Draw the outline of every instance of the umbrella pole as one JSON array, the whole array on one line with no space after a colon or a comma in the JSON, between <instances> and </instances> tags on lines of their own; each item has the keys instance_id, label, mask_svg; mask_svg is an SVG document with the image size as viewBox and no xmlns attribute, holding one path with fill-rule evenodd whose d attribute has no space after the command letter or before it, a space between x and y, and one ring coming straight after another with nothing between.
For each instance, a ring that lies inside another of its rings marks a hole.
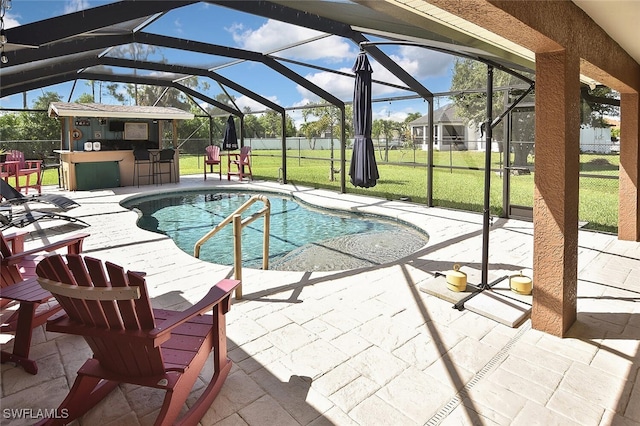
<instances>
[{"instance_id":1,"label":"umbrella pole","mask_svg":"<svg viewBox=\"0 0 640 426\"><path fill-rule=\"evenodd\" d=\"M493 84L493 66L488 65L487 70L487 96L486 111L487 119L485 123L486 140L485 149L485 176L484 189L483 234L482 261L482 273L481 288L488 288L488 267L489 245L490 209L490 191L491 169L492 122Z\"/></svg>"},{"instance_id":2,"label":"umbrella pole","mask_svg":"<svg viewBox=\"0 0 640 426\"><path fill-rule=\"evenodd\" d=\"M465 302L509 277L505 275L488 284L489 231L490 225L490 192L491 164L492 114L493 110L492 106L493 100L493 66L488 65L487 94L486 93L487 101L486 110L487 119L484 124L486 134L485 143L485 171L484 194L483 227L482 266L481 282L471 294L463 298L453 305L453 308L463 311Z\"/></svg>"}]
</instances>

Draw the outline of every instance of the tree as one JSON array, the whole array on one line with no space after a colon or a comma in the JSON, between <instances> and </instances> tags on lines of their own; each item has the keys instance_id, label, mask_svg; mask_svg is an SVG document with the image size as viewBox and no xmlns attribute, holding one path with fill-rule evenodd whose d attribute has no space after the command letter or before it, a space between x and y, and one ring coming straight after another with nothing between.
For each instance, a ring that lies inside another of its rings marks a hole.
<instances>
[{"instance_id":1,"label":"tree","mask_svg":"<svg viewBox=\"0 0 640 426\"><path fill-rule=\"evenodd\" d=\"M174 88L165 89L163 86L147 85L139 85L135 83L131 83L122 85L118 83L111 83L106 85L106 90L108 94L114 98L117 102L138 105L150 106L154 105L175 107L186 111L190 109L190 102L185 94ZM110 56L131 59L135 61L147 61L151 57L158 54L158 48L150 45L144 45L137 43L132 43L114 48L110 51ZM200 80L197 76L193 76L180 81L180 83L197 91L206 92L209 88L209 84ZM162 54L160 58L157 62L164 63L168 63ZM95 100L95 90L92 83L92 93ZM134 76L139 72L134 68Z\"/></svg>"},{"instance_id":2,"label":"tree","mask_svg":"<svg viewBox=\"0 0 640 426\"><path fill-rule=\"evenodd\" d=\"M210 135L209 132L209 118L202 116L204 113L200 107L194 104L190 104L190 112L194 114L194 118L190 120L182 120L178 122L177 134L179 138L183 140L190 139L202 139L209 140ZM171 132L167 131L166 137L169 137Z\"/></svg>"},{"instance_id":3,"label":"tree","mask_svg":"<svg viewBox=\"0 0 640 426\"><path fill-rule=\"evenodd\" d=\"M218 107L210 104L206 109L207 113L212 117L212 131L214 139L218 140L222 140L227 120L229 113ZM236 98L227 96L224 92L221 92L216 95L214 99L221 104L227 105L231 108L235 108L234 102Z\"/></svg>"},{"instance_id":4,"label":"tree","mask_svg":"<svg viewBox=\"0 0 640 426\"><path fill-rule=\"evenodd\" d=\"M6 113L1 115L0 116L0 140L5 141L16 140L20 138L20 117L18 114L10 113Z\"/></svg>"},{"instance_id":5,"label":"tree","mask_svg":"<svg viewBox=\"0 0 640 426\"><path fill-rule=\"evenodd\" d=\"M611 137L614 138L616 139L614 140L618 140L620 136L620 128L618 127L613 127L611 130Z\"/></svg>"},{"instance_id":6,"label":"tree","mask_svg":"<svg viewBox=\"0 0 640 426\"><path fill-rule=\"evenodd\" d=\"M384 161L388 161L389 141L393 139L394 132L400 132L401 127L400 123L392 120L377 119L372 122L372 136L377 138L384 137L385 139L385 145L386 145Z\"/></svg>"},{"instance_id":7,"label":"tree","mask_svg":"<svg viewBox=\"0 0 640 426\"><path fill-rule=\"evenodd\" d=\"M333 181L335 172L333 158L334 160L334 136L340 138L342 126L342 115L340 109L334 106L328 106L317 104L310 104L311 107L304 109L302 114L305 122L302 127L305 135L311 142L311 137L324 137L328 132L330 139L330 143L331 151L330 156L331 160L330 169L330 180ZM345 121L351 116L351 106L348 112L345 107ZM351 133L352 126L345 122L345 128ZM310 117L318 118L314 121L309 121Z\"/></svg>"},{"instance_id":8,"label":"tree","mask_svg":"<svg viewBox=\"0 0 640 426\"><path fill-rule=\"evenodd\" d=\"M272 110L267 110L258 120L264 132L264 137L279 137L282 133L282 121L281 114ZM285 137L295 136L296 132L294 121L289 116L285 116Z\"/></svg>"},{"instance_id":9,"label":"tree","mask_svg":"<svg viewBox=\"0 0 640 426\"><path fill-rule=\"evenodd\" d=\"M619 115L619 106L613 104L619 99L619 94L608 87L604 86L598 86L592 89L586 85L581 88L581 105L580 112L581 124L593 127L606 127L608 126L604 119L606 115Z\"/></svg>"},{"instance_id":10,"label":"tree","mask_svg":"<svg viewBox=\"0 0 640 426\"><path fill-rule=\"evenodd\" d=\"M285 137L291 137L296 135L297 131L296 126L295 128L295 123L291 117L285 113L285 128L286 126L285 133Z\"/></svg>"},{"instance_id":11,"label":"tree","mask_svg":"<svg viewBox=\"0 0 640 426\"><path fill-rule=\"evenodd\" d=\"M275 137L281 133L280 116L281 115L272 110L269 110L260 117L259 120L261 125L264 130L264 137Z\"/></svg>"},{"instance_id":12,"label":"tree","mask_svg":"<svg viewBox=\"0 0 640 426\"><path fill-rule=\"evenodd\" d=\"M126 104L126 99L125 93L121 92L120 89L120 84L118 83L107 83L105 86L106 93L109 95L118 102L122 104Z\"/></svg>"},{"instance_id":13,"label":"tree","mask_svg":"<svg viewBox=\"0 0 640 426\"><path fill-rule=\"evenodd\" d=\"M202 115L203 111L199 106L195 104L182 92L174 88L166 88L162 86L127 84L125 87L126 93L132 98L136 99L136 105L145 106L149 106L172 107L191 112L195 115ZM185 139L190 138L209 139L209 123L207 118L201 117L195 117L191 120L181 121L178 126L177 134L178 138ZM206 92L210 87L208 83L200 80L195 76L182 80L181 84L201 92ZM172 134L172 128L165 127L163 138L170 138ZM111 86L107 86L110 91L118 88Z\"/></svg>"},{"instance_id":14,"label":"tree","mask_svg":"<svg viewBox=\"0 0 640 426\"><path fill-rule=\"evenodd\" d=\"M61 102L62 98L58 93L52 92L45 92L35 100L32 109L44 111L24 112L20 112L20 119L21 139L28 140L59 140L61 133L61 129L59 120L48 117L47 110L52 102Z\"/></svg>"},{"instance_id":15,"label":"tree","mask_svg":"<svg viewBox=\"0 0 640 426\"><path fill-rule=\"evenodd\" d=\"M400 123L400 136L403 142L411 144L413 147L413 138L411 132L411 128L410 123L416 120L422 116L422 114L418 112L409 113L402 123Z\"/></svg>"},{"instance_id":16,"label":"tree","mask_svg":"<svg viewBox=\"0 0 640 426\"><path fill-rule=\"evenodd\" d=\"M454 62L454 67L451 86L451 91L459 91L485 89L487 85L487 65L474 60L457 58ZM452 96L456 109L456 114L467 122L479 127L486 121L486 93L480 92L473 93L462 93ZM494 88L522 85L523 80L495 68L493 76L493 84ZM531 143L513 143L511 146L514 153L514 166L526 166L528 156L532 148ZM506 106L503 92L493 92L493 119L505 110ZM503 133L504 123L500 122L493 130L494 139L501 140Z\"/></svg>"},{"instance_id":17,"label":"tree","mask_svg":"<svg viewBox=\"0 0 640 426\"><path fill-rule=\"evenodd\" d=\"M302 113L303 118L306 125L303 125L305 129L304 134L308 137L320 137L327 134L332 135L341 135L341 114L339 108L332 106L322 105L318 103L311 103L309 108L305 108ZM352 136L352 125L350 125L352 118L352 108L350 105L345 107L346 131L347 137ZM313 121L309 118L317 118Z\"/></svg>"},{"instance_id":18,"label":"tree","mask_svg":"<svg viewBox=\"0 0 640 426\"><path fill-rule=\"evenodd\" d=\"M124 58L136 61L147 61L149 57L157 52L158 48L154 46L137 43L130 43L112 48L109 53L109 56L120 58ZM128 93L133 102L134 105L139 105L139 98L138 85L134 83L125 85ZM106 87L108 91L115 99L119 99L125 96L119 96L118 91L120 86L116 83ZM133 70L135 76L137 76L137 70L135 67ZM166 62L166 59L162 58L161 62Z\"/></svg>"},{"instance_id":19,"label":"tree","mask_svg":"<svg viewBox=\"0 0 640 426\"><path fill-rule=\"evenodd\" d=\"M82 93L75 101L75 102L80 103L94 103L94 97L92 94L86 93Z\"/></svg>"},{"instance_id":20,"label":"tree","mask_svg":"<svg viewBox=\"0 0 640 426\"><path fill-rule=\"evenodd\" d=\"M259 118L254 114L250 114L251 110L249 107L245 107L243 111L245 113L244 118L244 136L251 138L258 138L264 133L264 129L261 124Z\"/></svg>"},{"instance_id":21,"label":"tree","mask_svg":"<svg viewBox=\"0 0 640 426\"><path fill-rule=\"evenodd\" d=\"M52 92L44 92L41 96L36 99L31 108L39 111L25 111L15 114L13 113L0 115L0 139L5 141L12 140L59 140L61 132L60 124L59 120L48 117L47 111L52 102L60 102L62 99L58 93Z\"/></svg>"}]
</instances>

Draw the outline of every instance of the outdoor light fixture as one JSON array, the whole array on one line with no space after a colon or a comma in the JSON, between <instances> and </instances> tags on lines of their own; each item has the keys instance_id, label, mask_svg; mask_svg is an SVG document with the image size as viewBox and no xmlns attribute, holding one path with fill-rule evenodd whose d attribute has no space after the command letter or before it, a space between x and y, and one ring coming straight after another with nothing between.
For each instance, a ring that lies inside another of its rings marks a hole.
<instances>
[{"instance_id":1,"label":"outdoor light fixture","mask_svg":"<svg viewBox=\"0 0 640 426\"><path fill-rule=\"evenodd\" d=\"M1 0L0 9L0 46L1 50L0 51L0 62L4 64L8 63L8 58L5 53L4 47L8 40L7 39L4 24L4 18L6 10L11 8L11 0Z\"/></svg>"},{"instance_id":2,"label":"outdoor light fixture","mask_svg":"<svg viewBox=\"0 0 640 426\"><path fill-rule=\"evenodd\" d=\"M6 34L4 24L4 18L6 10L11 9L11 0L1 0L0 9L0 49L1 47L0 54L0 61L3 65L8 63L8 58L5 53L4 48L8 40Z\"/></svg>"}]
</instances>

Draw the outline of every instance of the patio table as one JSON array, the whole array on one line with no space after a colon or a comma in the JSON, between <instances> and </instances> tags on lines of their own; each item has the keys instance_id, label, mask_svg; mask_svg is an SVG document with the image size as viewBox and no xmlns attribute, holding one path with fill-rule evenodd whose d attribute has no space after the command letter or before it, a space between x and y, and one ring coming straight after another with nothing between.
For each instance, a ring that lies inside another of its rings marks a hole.
<instances>
[{"instance_id":1,"label":"patio table","mask_svg":"<svg viewBox=\"0 0 640 426\"><path fill-rule=\"evenodd\" d=\"M14 300L20 302L18 310L18 317L15 332L15 339L12 353L2 350L0 356L1 363L9 362L13 362L23 367L25 371L32 374L36 374L38 369L35 361L29 359L29 354L33 328L46 322L48 315L39 320L35 320L34 315L38 306L52 298L51 292L43 289L38 282L36 276L0 289L0 297L4 299Z\"/></svg>"}]
</instances>

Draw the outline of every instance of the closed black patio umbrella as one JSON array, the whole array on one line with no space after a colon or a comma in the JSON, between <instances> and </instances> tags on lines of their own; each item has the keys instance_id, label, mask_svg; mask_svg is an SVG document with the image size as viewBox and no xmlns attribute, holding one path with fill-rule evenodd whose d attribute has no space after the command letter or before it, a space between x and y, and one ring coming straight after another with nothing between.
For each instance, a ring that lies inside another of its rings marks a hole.
<instances>
[{"instance_id":1,"label":"closed black patio umbrella","mask_svg":"<svg viewBox=\"0 0 640 426\"><path fill-rule=\"evenodd\" d=\"M367 188L375 186L379 177L371 135L372 127L372 104L371 100L372 74L372 69L365 52L360 52L352 69L355 74L353 109L353 123L355 136L349 173L353 186Z\"/></svg>"},{"instance_id":2,"label":"closed black patio umbrella","mask_svg":"<svg viewBox=\"0 0 640 426\"><path fill-rule=\"evenodd\" d=\"M229 116L226 123L223 141L222 150L233 150L238 149L238 143L236 129L234 120L232 115Z\"/></svg>"}]
</instances>

